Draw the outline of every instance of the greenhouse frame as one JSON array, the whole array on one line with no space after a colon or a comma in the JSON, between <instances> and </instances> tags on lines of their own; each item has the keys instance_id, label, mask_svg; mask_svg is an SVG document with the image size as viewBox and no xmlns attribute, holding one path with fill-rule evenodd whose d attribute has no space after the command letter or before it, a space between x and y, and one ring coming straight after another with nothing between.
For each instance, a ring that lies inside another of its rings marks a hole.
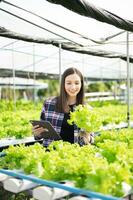
<instances>
[{"instance_id":1,"label":"greenhouse frame","mask_svg":"<svg viewBox=\"0 0 133 200\"><path fill-rule=\"evenodd\" d=\"M13 89L14 101L15 108L12 114L12 122L19 120L18 114L15 116L16 109L18 108L16 102L16 93L17 89L29 88L34 90L34 105L27 105L36 111L37 108L35 99L36 93L39 89L48 89L48 83L44 80L56 80L60 82L62 74L68 67L75 67L83 73L85 79L85 83L90 82L124 82L126 97L126 123L115 126L116 129L131 128L131 104L133 76L133 29L132 0L117 1L113 0L109 2L104 0L37 0L20 1L16 0L9 1L1 0L0 3L0 52L1 56L0 63L0 98L1 96L1 87L6 88ZM0 183L3 187L0 187L0 198L2 198L1 194L8 195L15 194L14 199L17 199L17 194L27 191L26 196L21 197L27 200L31 198L40 200L47 199L68 199L72 200L100 199L107 199L114 200L125 199L132 200L132 187L123 181L123 188L127 190L124 196L118 195L119 196L108 195L78 188L71 183L59 183L55 181L47 180L28 175L24 172L17 170L0 169ZM5 162L7 156L4 150L13 145L22 144L30 145L36 143L32 136L22 141L21 134L15 140L14 136L12 142L2 139L0 141L0 161ZM5 120L10 124L5 111L5 105L1 104L2 115L0 123ZM132 136L130 141L127 142L129 147L126 152L132 151ZM27 123L23 115L28 111L22 109L21 120L25 120L24 123ZM23 132L30 131L29 124ZM9 111L12 111L12 106L9 102ZM129 160L130 165L132 170L132 162ZM115 142L116 148L120 146ZM96 137L100 133L96 131ZM123 151L127 148L124 145ZM36 113L32 116L36 118ZM110 130L109 125L106 129ZM128 154L130 160L132 157ZM114 194L117 194L114 188ZM95 155L99 155L98 151ZM110 163L106 166L110 167ZM17 122L14 129L17 127Z\"/></svg>"}]
</instances>

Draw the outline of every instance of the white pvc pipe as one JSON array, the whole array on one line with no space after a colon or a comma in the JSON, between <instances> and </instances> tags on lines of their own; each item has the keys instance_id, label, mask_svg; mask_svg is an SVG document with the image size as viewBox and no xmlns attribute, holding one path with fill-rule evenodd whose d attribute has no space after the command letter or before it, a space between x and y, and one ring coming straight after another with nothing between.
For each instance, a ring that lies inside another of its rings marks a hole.
<instances>
[{"instance_id":1,"label":"white pvc pipe","mask_svg":"<svg viewBox=\"0 0 133 200\"><path fill-rule=\"evenodd\" d=\"M15 81L15 72L14 59L14 44L12 44L12 64L13 78L13 96L14 106L14 110L16 110L16 89L15 86L16 88Z\"/></svg>"},{"instance_id":2,"label":"white pvc pipe","mask_svg":"<svg viewBox=\"0 0 133 200\"><path fill-rule=\"evenodd\" d=\"M130 127L130 72L129 57L129 32L127 32L127 119L128 127Z\"/></svg>"},{"instance_id":3,"label":"white pvc pipe","mask_svg":"<svg viewBox=\"0 0 133 200\"><path fill-rule=\"evenodd\" d=\"M62 69L61 62L61 50L62 46L61 48L61 43L59 43L59 79L61 84L61 67Z\"/></svg>"},{"instance_id":4,"label":"white pvc pipe","mask_svg":"<svg viewBox=\"0 0 133 200\"><path fill-rule=\"evenodd\" d=\"M34 85L34 89L32 90L34 90L33 94L34 104L36 104L36 73L35 60L35 45L33 42L33 77L34 75L33 79Z\"/></svg>"},{"instance_id":5,"label":"white pvc pipe","mask_svg":"<svg viewBox=\"0 0 133 200\"><path fill-rule=\"evenodd\" d=\"M11 192L16 193L22 192L23 191L28 190L37 186L38 186L38 184L28 180L19 179L15 178L10 178L6 179L3 183L4 189Z\"/></svg>"}]
</instances>

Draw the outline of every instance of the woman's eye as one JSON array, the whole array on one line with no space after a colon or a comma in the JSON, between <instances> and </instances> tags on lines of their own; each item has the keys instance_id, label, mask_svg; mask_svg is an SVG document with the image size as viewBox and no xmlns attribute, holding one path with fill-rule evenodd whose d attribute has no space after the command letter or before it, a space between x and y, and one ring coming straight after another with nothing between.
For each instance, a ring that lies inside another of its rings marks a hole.
<instances>
[{"instance_id":1,"label":"woman's eye","mask_svg":"<svg viewBox=\"0 0 133 200\"><path fill-rule=\"evenodd\" d=\"M75 82L74 85L79 85L81 83L79 82ZM65 84L70 85L74 83L68 82Z\"/></svg>"}]
</instances>

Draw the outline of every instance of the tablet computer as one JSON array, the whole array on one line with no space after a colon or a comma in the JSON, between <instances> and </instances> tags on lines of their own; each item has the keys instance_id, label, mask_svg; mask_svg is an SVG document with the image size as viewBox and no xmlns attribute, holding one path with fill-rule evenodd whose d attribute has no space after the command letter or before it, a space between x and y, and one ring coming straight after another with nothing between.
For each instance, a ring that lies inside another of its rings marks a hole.
<instances>
[{"instance_id":1,"label":"tablet computer","mask_svg":"<svg viewBox=\"0 0 133 200\"><path fill-rule=\"evenodd\" d=\"M43 121L35 120L30 120L30 122L33 126L38 125L40 126L38 127L42 127L46 129L44 132L45 133L42 133L44 139L59 140L61 140L62 139L60 135L56 132L52 125L49 121L45 121L41 120Z\"/></svg>"}]
</instances>

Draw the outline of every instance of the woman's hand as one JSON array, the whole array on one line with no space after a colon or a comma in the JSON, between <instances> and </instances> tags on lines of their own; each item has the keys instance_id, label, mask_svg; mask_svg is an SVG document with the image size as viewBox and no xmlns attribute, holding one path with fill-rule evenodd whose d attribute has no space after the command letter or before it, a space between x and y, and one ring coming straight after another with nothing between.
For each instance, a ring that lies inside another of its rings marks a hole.
<instances>
[{"instance_id":1,"label":"woman's hand","mask_svg":"<svg viewBox=\"0 0 133 200\"><path fill-rule=\"evenodd\" d=\"M90 133L84 132L86 131L81 131L79 135L80 139L81 137L85 145L90 144L91 140L91 138Z\"/></svg>"},{"instance_id":2,"label":"woman's hand","mask_svg":"<svg viewBox=\"0 0 133 200\"><path fill-rule=\"evenodd\" d=\"M40 139L44 136L42 135L48 130L42 127L39 127L39 125L36 125L32 127L32 131L34 135L35 139Z\"/></svg>"},{"instance_id":3,"label":"woman's hand","mask_svg":"<svg viewBox=\"0 0 133 200\"><path fill-rule=\"evenodd\" d=\"M79 135L79 143L81 146L84 145L93 144L94 142L94 133L93 132L89 133L83 130L82 129Z\"/></svg>"}]
</instances>

